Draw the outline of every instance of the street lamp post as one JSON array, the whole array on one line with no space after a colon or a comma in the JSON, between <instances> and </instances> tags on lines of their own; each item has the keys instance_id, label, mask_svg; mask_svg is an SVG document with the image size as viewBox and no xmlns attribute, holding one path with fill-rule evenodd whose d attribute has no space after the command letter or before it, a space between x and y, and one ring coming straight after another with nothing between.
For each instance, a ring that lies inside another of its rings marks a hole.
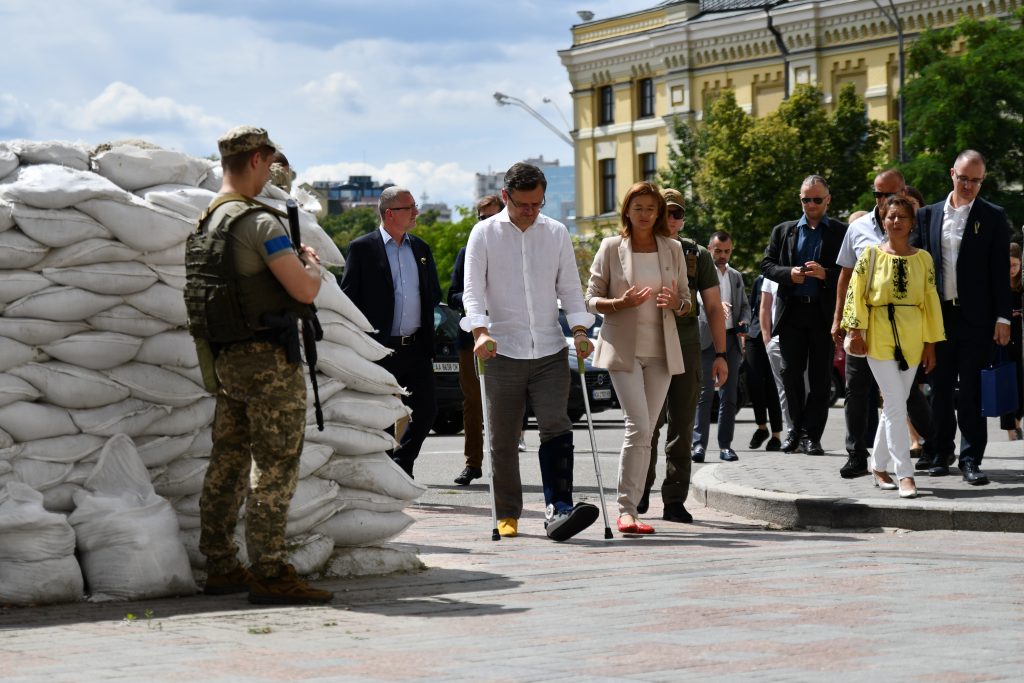
<instances>
[{"instance_id":1,"label":"street lamp post","mask_svg":"<svg viewBox=\"0 0 1024 683\"><path fill-rule=\"evenodd\" d=\"M570 136L563 132L548 120L519 98L507 95L500 92L495 92L493 96L499 106L515 105L521 107L550 130L562 140L571 147L574 147L574 142Z\"/></svg>"}]
</instances>

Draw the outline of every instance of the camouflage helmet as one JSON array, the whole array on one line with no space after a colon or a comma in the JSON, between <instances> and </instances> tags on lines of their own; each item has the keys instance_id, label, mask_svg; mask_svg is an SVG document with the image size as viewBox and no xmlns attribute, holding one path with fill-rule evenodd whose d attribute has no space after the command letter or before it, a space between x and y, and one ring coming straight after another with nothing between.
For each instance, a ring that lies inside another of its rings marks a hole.
<instances>
[{"instance_id":1,"label":"camouflage helmet","mask_svg":"<svg viewBox=\"0 0 1024 683\"><path fill-rule=\"evenodd\" d=\"M676 206L680 208L685 208L685 203L682 194L677 190L669 188L662 189L662 195L668 206Z\"/></svg>"},{"instance_id":2,"label":"camouflage helmet","mask_svg":"<svg viewBox=\"0 0 1024 683\"><path fill-rule=\"evenodd\" d=\"M256 150L262 147L267 147L277 150L278 146L269 137L265 129L253 126L238 126L223 134L218 140L218 148L220 155L224 157Z\"/></svg>"}]
</instances>

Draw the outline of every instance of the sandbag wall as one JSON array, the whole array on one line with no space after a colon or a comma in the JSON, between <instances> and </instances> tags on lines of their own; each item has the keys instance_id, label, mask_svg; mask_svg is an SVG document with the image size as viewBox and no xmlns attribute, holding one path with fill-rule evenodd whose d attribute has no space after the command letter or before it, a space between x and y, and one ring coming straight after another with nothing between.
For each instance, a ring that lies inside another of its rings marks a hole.
<instances>
[{"instance_id":1,"label":"sandbag wall","mask_svg":"<svg viewBox=\"0 0 1024 683\"><path fill-rule=\"evenodd\" d=\"M121 459L139 458L157 495L169 500L177 515L181 539L195 568L203 566L198 550L198 498L210 451L214 398L204 391L192 340L185 330L184 283L184 241L221 184L218 165L140 142L106 145L91 151L70 143L0 142L0 485L18 481L39 492L46 512L72 514L110 438L123 434L130 442L117 448ZM369 324L327 273L316 302L326 337L319 345L319 388L327 426L322 433L313 425L312 398L298 488L289 513L288 531L297 568L305 573L353 572L368 564L380 569L414 567L419 561L407 554L382 558L381 550L340 551L378 545L402 532L413 520L401 511L424 491L383 453L395 443L383 429L409 414L394 378L373 362L389 352L368 336ZM300 211L303 241L317 249L325 265L343 265L342 255L309 212ZM283 208L287 194L268 184L262 200ZM22 507L36 502L19 488L12 496Z\"/></svg>"}]
</instances>

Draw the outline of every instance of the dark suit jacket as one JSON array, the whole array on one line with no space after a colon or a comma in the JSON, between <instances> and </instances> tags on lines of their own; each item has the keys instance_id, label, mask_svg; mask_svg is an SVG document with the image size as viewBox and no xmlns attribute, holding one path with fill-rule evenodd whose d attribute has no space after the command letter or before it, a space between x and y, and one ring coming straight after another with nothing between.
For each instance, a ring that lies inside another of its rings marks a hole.
<instances>
[{"instance_id":1,"label":"dark suit jacket","mask_svg":"<svg viewBox=\"0 0 1024 683\"><path fill-rule=\"evenodd\" d=\"M958 297L961 301L961 319L966 327L963 331L987 339L991 337L997 317L1011 320L1011 299L1008 276L1009 222L1003 209L978 197L974 202L966 222L956 266ZM942 264L942 226L945 201L920 208L917 217L917 227L921 235L921 246L932 255L935 268L936 286L940 299L944 298Z\"/></svg>"},{"instance_id":2,"label":"dark suit jacket","mask_svg":"<svg viewBox=\"0 0 1024 683\"><path fill-rule=\"evenodd\" d=\"M390 337L394 314L394 291L390 266L379 229L375 229L372 233L360 237L350 243L340 287L366 317L377 331L370 336L385 344ZM441 300L440 288L435 264L430 247L421 239L408 233L404 239L410 240L416 261L419 280L421 312L420 328L417 332L417 343L428 358L433 356L434 308Z\"/></svg>"},{"instance_id":3,"label":"dark suit jacket","mask_svg":"<svg viewBox=\"0 0 1024 683\"><path fill-rule=\"evenodd\" d=\"M462 247L458 253L453 267L451 281L447 297L448 307L464 316L465 312L463 301L465 270L465 260L466 248ZM470 333L465 332L459 329L456 346L459 349L473 348L474 344L473 337Z\"/></svg>"},{"instance_id":4,"label":"dark suit jacket","mask_svg":"<svg viewBox=\"0 0 1024 683\"><path fill-rule=\"evenodd\" d=\"M798 230L798 220L781 223L774 227L764 256L760 265L762 274L767 278L779 283L777 313L772 327L777 329L778 325L785 319L787 298L791 295L794 286L790 274L792 267L798 265L795 253L796 249ZM817 262L826 268L826 279L819 282L820 297L818 301L827 320L832 320L835 308L837 284L841 268L835 263L847 228L846 224L826 216L818 226L822 231L822 242Z\"/></svg>"}]
</instances>

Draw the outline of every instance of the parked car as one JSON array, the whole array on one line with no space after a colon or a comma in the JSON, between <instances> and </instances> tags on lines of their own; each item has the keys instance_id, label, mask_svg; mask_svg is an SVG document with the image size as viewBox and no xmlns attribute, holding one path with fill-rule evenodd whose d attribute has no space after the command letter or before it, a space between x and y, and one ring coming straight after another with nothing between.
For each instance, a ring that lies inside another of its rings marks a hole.
<instances>
[{"instance_id":1,"label":"parked car","mask_svg":"<svg viewBox=\"0 0 1024 683\"><path fill-rule=\"evenodd\" d=\"M455 346L460 314L442 303L434 309L435 343L434 369L437 411L432 430L437 434L448 435L455 434L463 429L462 403L463 397L458 380L458 352ZM588 359L584 360L585 378L592 414L620 407L607 370L594 368ZM585 414L585 409L576 356L571 340L571 333L563 313L559 314L564 333L569 339L569 361L571 380L567 410L570 420L577 423ZM599 315L598 320L590 331L593 340L602 320ZM528 407L528 415L533 411Z\"/></svg>"}]
</instances>

